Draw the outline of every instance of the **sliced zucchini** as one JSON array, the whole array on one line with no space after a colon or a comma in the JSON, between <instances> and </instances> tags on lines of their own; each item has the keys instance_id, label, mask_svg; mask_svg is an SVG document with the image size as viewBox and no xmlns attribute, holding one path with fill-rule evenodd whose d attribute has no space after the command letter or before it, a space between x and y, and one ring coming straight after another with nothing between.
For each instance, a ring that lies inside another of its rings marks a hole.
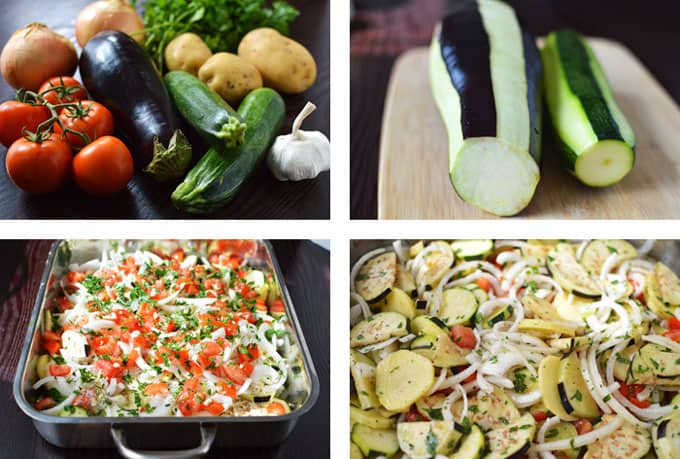
<instances>
[{"instance_id":1,"label":"sliced zucchini","mask_svg":"<svg viewBox=\"0 0 680 459\"><path fill-rule=\"evenodd\" d=\"M513 376L512 378L513 386L513 390L518 393L530 393L538 389L538 377L533 374L526 368L519 368L512 372Z\"/></svg>"},{"instance_id":2,"label":"sliced zucchini","mask_svg":"<svg viewBox=\"0 0 680 459\"><path fill-rule=\"evenodd\" d=\"M476 299L478 304L481 304L489 300L488 293L477 284L473 283L474 284L469 284L464 287L471 291L474 295Z\"/></svg>"},{"instance_id":3,"label":"sliced zucchini","mask_svg":"<svg viewBox=\"0 0 680 459\"><path fill-rule=\"evenodd\" d=\"M397 440L397 435L395 431L391 429L375 429L358 423L354 425L351 434L351 441L358 446L363 454L365 458L374 458L379 456L383 456L389 458L396 454L399 449L399 444Z\"/></svg>"},{"instance_id":4,"label":"sliced zucchini","mask_svg":"<svg viewBox=\"0 0 680 459\"><path fill-rule=\"evenodd\" d=\"M368 303L375 303L386 297L390 292L394 285L396 280L396 273L397 257L395 252L388 252L379 255L369 260L362 266L357 274L355 281L355 286L357 293L363 297Z\"/></svg>"},{"instance_id":5,"label":"sliced zucchini","mask_svg":"<svg viewBox=\"0 0 680 459\"><path fill-rule=\"evenodd\" d=\"M428 421L426 422L403 422L398 424L397 429L397 436L400 449L411 457L418 458L434 457L438 455L447 455L453 452L462 435L460 431L456 429L455 423L448 421Z\"/></svg>"},{"instance_id":6,"label":"sliced zucchini","mask_svg":"<svg viewBox=\"0 0 680 459\"><path fill-rule=\"evenodd\" d=\"M650 273L645 278L644 294L645 302L649 309L662 319L668 319L674 316L674 309L665 303L661 295L660 288L657 277L654 273Z\"/></svg>"},{"instance_id":7,"label":"sliced zucchini","mask_svg":"<svg viewBox=\"0 0 680 459\"><path fill-rule=\"evenodd\" d=\"M559 370L558 392L563 406L566 412L579 418L596 419L600 414L597 405L590 394L588 387L582 375L581 370L580 363L576 353L572 352L566 357L561 360Z\"/></svg>"},{"instance_id":8,"label":"sliced zucchini","mask_svg":"<svg viewBox=\"0 0 680 459\"><path fill-rule=\"evenodd\" d=\"M442 296L442 304L439 309L438 316L445 323L449 326L460 324L467 324L472 320L477 310L478 304L477 300L472 292L465 288L459 287L448 289L443 291Z\"/></svg>"},{"instance_id":9,"label":"sliced zucchini","mask_svg":"<svg viewBox=\"0 0 680 459\"><path fill-rule=\"evenodd\" d=\"M399 337L404 336L408 333L407 326L407 319L401 314L394 312L383 312L374 315L360 322L353 327L350 333L350 347L359 347L382 342L392 337Z\"/></svg>"},{"instance_id":10,"label":"sliced zucchini","mask_svg":"<svg viewBox=\"0 0 680 459\"><path fill-rule=\"evenodd\" d=\"M585 349L593 343L592 337L588 336L578 336L573 338L562 338L550 340L549 339L548 343L551 347L555 348L563 352L580 351Z\"/></svg>"},{"instance_id":11,"label":"sliced zucchini","mask_svg":"<svg viewBox=\"0 0 680 459\"><path fill-rule=\"evenodd\" d=\"M542 338L557 337L561 336L574 337L576 334L576 330L556 322L548 320L534 319L523 319L519 324L519 330L523 332L529 333Z\"/></svg>"},{"instance_id":12,"label":"sliced zucchini","mask_svg":"<svg viewBox=\"0 0 680 459\"><path fill-rule=\"evenodd\" d=\"M350 349L350 371L357 394L359 405L363 409L377 408L380 404L375 391L376 365L371 359L355 350Z\"/></svg>"},{"instance_id":13,"label":"sliced zucchini","mask_svg":"<svg viewBox=\"0 0 680 459\"><path fill-rule=\"evenodd\" d=\"M496 323L507 320L511 317L513 313L513 309L512 305L505 305L495 311L487 317L482 317L478 313L476 317L476 321L481 324L483 328L492 328Z\"/></svg>"},{"instance_id":14,"label":"sliced zucchini","mask_svg":"<svg viewBox=\"0 0 680 459\"><path fill-rule=\"evenodd\" d=\"M458 346L445 334L432 335L426 334L415 338L411 343L410 350L427 358L432 362L434 366L444 368L467 365L469 363L465 357L470 353L470 349L464 349Z\"/></svg>"},{"instance_id":15,"label":"sliced zucchini","mask_svg":"<svg viewBox=\"0 0 680 459\"><path fill-rule=\"evenodd\" d=\"M400 314L410 320L416 315L416 307L412 298L404 291L399 288L394 287L390 293L387 296L382 304L381 309L382 312L395 312Z\"/></svg>"},{"instance_id":16,"label":"sliced zucchini","mask_svg":"<svg viewBox=\"0 0 680 459\"><path fill-rule=\"evenodd\" d=\"M546 441L556 441L558 440L575 438L578 434L576 427L572 423L564 422L560 422L546 431L545 438ZM559 451L564 455L566 459L577 459L580 453L580 448L571 448Z\"/></svg>"},{"instance_id":17,"label":"sliced zucchini","mask_svg":"<svg viewBox=\"0 0 680 459\"><path fill-rule=\"evenodd\" d=\"M652 427L652 436L654 448L658 459L676 459L679 451L680 453L680 412L663 417L655 421Z\"/></svg>"},{"instance_id":18,"label":"sliced zucchini","mask_svg":"<svg viewBox=\"0 0 680 459\"><path fill-rule=\"evenodd\" d=\"M518 459L527 453L536 430L536 422L531 414L527 413L514 422L504 426L495 429L486 433L489 453L483 459Z\"/></svg>"},{"instance_id":19,"label":"sliced zucchini","mask_svg":"<svg viewBox=\"0 0 680 459\"><path fill-rule=\"evenodd\" d=\"M559 320L560 318L552 304L548 301L542 298L540 298L532 294L526 294L521 298L521 302L525 309L525 312L529 312L534 318L545 320Z\"/></svg>"},{"instance_id":20,"label":"sliced zucchini","mask_svg":"<svg viewBox=\"0 0 680 459\"><path fill-rule=\"evenodd\" d=\"M415 285L415 280L411 274L405 269L401 265L397 264L396 269L396 286L405 292L413 299L417 298L418 293L416 283Z\"/></svg>"},{"instance_id":21,"label":"sliced zucchini","mask_svg":"<svg viewBox=\"0 0 680 459\"><path fill-rule=\"evenodd\" d=\"M459 447L455 453L449 457L452 459L479 459L485 448L485 438L481 429L476 425L472 425L469 432L462 440Z\"/></svg>"},{"instance_id":22,"label":"sliced zucchini","mask_svg":"<svg viewBox=\"0 0 680 459\"><path fill-rule=\"evenodd\" d=\"M573 246L566 243L561 243L556 245L554 249L547 255L547 266L554 279L561 287L569 292L588 297L597 297L601 296L601 290L595 281L581 264L577 261Z\"/></svg>"},{"instance_id":23,"label":"sliced zucchini","mask_svg":"<svg viewBox=\"0 0 680 459\"><path fill-rule=\"evenodd\" d=\"M363 453L362 453L360 448L355 444L351 441L350 442L350 459L364 459Z\"/></svg>"},{"instance_id":24,"label":"sliced zucchini","mask_svg":"<svg viewBox=\"0 0 680 459\"><path fill-rule=\"evenodd\" d=\"M599 276L603 266L607 259L615 252L618 256L617 261L611 268L616 268L623 262L637 257L637 252L636 248L625 240L593 240L588 242L579 260L582 265L593 275Z\"/></svg>"},{"instance_id":25,"label":"sliced zucchini","mask_svg":"<svg viewBox=\"0 0 680 459\"><path fill-rule=\"evenodd\" d=\"M639 354L642 359L647 362L649 367L657 377L670 378L680 378L680 353L670 351L670 349L651 343L645 345L640 348Z\"/></svg>"},{"instance_id":26,"label":"sliced zucchini","mask_svg":"<svg viewBox=\"0 0 680 459\"><path fill-rule=\"evenodd\" d=\"M449 333L445 323L438 318L427 315L421 315L416 317L411 321L410 326L411 332L417 335L427 334L432 335L436 335L443 334L448 335Z\"/></svg>"},{"instance_id":27,"label":"sliced zucchini","mask_svg":"<svg viewBox=\"0 0 680 459\"><path fill-rule=\"evenodd\" d=\"M88 417L89 415L85 409L81 407L70 405L66 405L58 414L58 416L65 417Z\"/></svg>"},{"instance_id":28,"label":"sliced zucchini","mask_svg":"<svg viewBox=\"0 0 680 459\"><path fill-rule=\"evenodd\" d=\"M442 412L442 407L446 398L445 394L437 393L432 395L420 398L416 402L416 408L423 417L429 420L444 420Z\"/></svg>"},{"instance_id":29,"label":"sliced zucchini","mask_svg":"<svg viewBox=\"0 0 680 459\"><path fill-rule=\"evenodd\" d=\"M356 407L350 406L350 419L355 422L376 429L389 429L394 427L395 423L395 419L383 416L377 411L372 409L368 410L363 410Z\"/></svg>"},{"instance_id":30,"label":"sliced zucchini","mask_svg":"<svg viewBox=\"0 0 680 459\"><path fill-rule=\"evenodd\" d=\"M491 430L501 428L510 424L520 418L518 409L511 399L507 396L504 390L494 386L493 392L489 393L478 392L476 395L469 397L468 404L468 411L467 416L471 423L478 424L485 432ZM454 417L459 418L464 403L460 399L452 404L451 410Z\"/></svg>"},{"instance_id":31,"label":"sliced zucchini","mask_svg":"<svg viewBox=\"0 0 680 459\"><path fill-rule=\"evenodd\" d=\"M49 365L53 362L49 354L44 354L37 358L36 365L36 371L37 379L42 379L49 376Z\"/></svg>"},{"instance_id":32,"label":"sliced zucchini","mask_svg":"<svg viewBox=\"0 0 680 459\"><path fill-rule=\"evenodd\" d=\"M588 445L584 459L608 459L612 458L633 459L640 459L649 451L652 443L648 429L636 426L624 420L623 424L610 435L599 439ZM617 415L603 415L601 421L593 428L597 429L614 420Z\"/></svg>"},{"instance_id":33,"label":"sliced zucchini","mask_svg":"<svg viewBox=\"0 0 680 459\"><path fill-rule=\"evenodd\" d=\"M430 360L414 352L406 350L400 350L390 355L378 364L376 371L376 393L381 404L390 411L407 411L411 404L428 392L434 383L434 366Z\"/></svg>"},{"instance_id":34,"label":"sliced zucchini","mask_svg":"<svg viewBox=\"0 0 680 459\"><path fill-rule=\"evenodd\" d=\"M568 421L573 421L577 419L566 411L562 403L558 389L560 370L560 358L554 355L544 357L539 366L538 376L539 380L539 387L543 402L548 410L563 420Z\"/></svg>"},{"instance_id":35,"label":"sliced zucchini","mask_svg":"<svg viewBox=\"0 0 680 459\"><path fill-rule=\"evenodd\" d=\"M545 73L544 83L547 106L555 133L558 150L565 165L582 183L595 187L611 186L620 181L633 167L635 160L635 134L617 105L604 73L586 40L572 30L560 30L549 34L541 51Z\"/></svg>"},{"instance_id":36,"label":"sliced zucchini","mask_svg":"<svg viewBox=\"0 0 680 459\"><path fill-rule=\"evenodd\" d=\"M452 242L451 246L456 257L463 260L468 261L481 260L490 254L491 254L494 248L494 244L492 240L488 239L481 240L460 240Z\"/></svg>"},{"instance_id":37,"label":"sliced zucchini","mask_svg":"<svg viewBox=\"0 0 680 459\"><path fill-rule=\"evenodd\" d=\"M655 273L659 288L661 299L666 305L670 305L674 308L680 305L680 280L676 274L672 270L662 263L658 262L655 267Z\"/></svg>"}]
</instances>

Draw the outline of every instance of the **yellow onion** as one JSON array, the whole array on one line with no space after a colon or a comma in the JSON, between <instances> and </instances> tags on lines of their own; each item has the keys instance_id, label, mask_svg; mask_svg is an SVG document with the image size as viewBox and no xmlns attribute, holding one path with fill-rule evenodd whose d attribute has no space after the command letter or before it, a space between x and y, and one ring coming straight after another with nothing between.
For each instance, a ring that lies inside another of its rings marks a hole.
<instances>
[{"instance_id":1,"label":"yellow onion","mask_svg":"<svg viewBox=\"0 0 680 459\"><path fill-rule=\"evenodd\" d=\"M101 0L90 4L81 11L76 21L76 37L78 42L81 47L85 45L93 36L102 31L109 30L113 30L126 33L139 42L144 41L144 25L142 20L132 6L130 6L126 0Z\"/></svg>"},{"instance_id":2,"label":"yellow onion","mask_svg":"<svg viewBox=\"0 0 680 459\"><path fill-rule=\"evenodd\" d=\"M78 62L77 52L73 44L65 37L55 32L43 23L32 23L14 33L4 47L0 56L0 70L4 79L14 88L23 88L35 91L50 77L71 75L75 72Z\"/></svg>"}]
</instances>

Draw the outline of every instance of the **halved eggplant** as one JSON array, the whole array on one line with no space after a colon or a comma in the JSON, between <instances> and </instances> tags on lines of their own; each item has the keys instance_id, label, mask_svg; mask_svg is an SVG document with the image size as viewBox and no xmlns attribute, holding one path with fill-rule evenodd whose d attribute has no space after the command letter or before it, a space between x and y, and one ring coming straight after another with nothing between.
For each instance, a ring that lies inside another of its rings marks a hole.
<instances>
[{"instance_id":1,"label":"halved eggplant","mask_svg":"<svg viewBox=\"0 0 680 459\"><path fill-rule=\"evenodd\" d=\"M526 413L514 422L486 433L489 453L483 459L518 459L527 453L530 446L536 430L536 422L534 418L530 413Z\"/></svg>"},{"instance_id":2,"label":"halved eggplant","mask_svg":"<svg viewBox=\"0 0 680 459\"><path fill-rule=\"evenodd\" d=\"M379 343L393 337L399 337L404 336L408 333L406 317L401 314L394 312L381 312L361 321L352 328L350 334L350 347L359 347Z\"/></svg>"},{"instance_id":3,"label":"halved eggplant","mask_svg":"<svg viewBox=\"0 0 680 459\"><path fill-rule=\"evenodd\" d=\"M588 387L582 375L580 363L576 353L572 352L560 362L558 390L562 404L568 414L581 418L594 419L600 415L597 405L590 394Z\"/></svg>"},{"instance_id":4,"label":"halved eggplant","mask_svg":"<svg viewBox=\"0 0 680 459\"><path fill-rule=\"evenodd\" d=\"M449 173L454 189L462 199L490 213L504 216L515 215L527 206L533 196L539 180L538 164L540 160L542 63L533 37L521 28L513 9L505 3L497 0L459 1L435 30L430 53L430 80L434 98L448 132L449 142Z\"/></svg>"},{"instance_id":5,"label":"halved eggplant","mask_svg":"<svg viewBox=\"0 0 680 459\"><path fill-rule=\"evenodd\" d=\"M590 297L597 297L601 296L601 290L596 282L582 265L577 261L574 249L572 245L565 243L561 243L556 245L554 249L547 255L547 267L552 275L554 280L564 289L575 294Z\"/></svg>"},{"instance_id":6,"label":"halved eggplant","mask_svg":"<svg viewBox=\"0 0 680 459\"><path fill-rule=\"evenodd\" d=\"M680 305L680 279L672 270L662 263L660 262L656 264L654 272L656 276L659 288L661 299L665 304L674 308Z\"/></svg>"},{"instance_id":7,"label":"halved eggplant","mask_svg":"<svg viewBox=\"0 0 680 459\"><path fill-rule=\"evenodd\" d=\"M667 416L655 422L652 427L652 438L655 451L658 459L675 459L680 451L680 412Z\"/></svg>"},{"instance_id":8,"label":"halved eggplant","mask_svg":"<svg viewBox=\"0 0 680 459\"><path fill-rule=\"evenodd\" d=\"M566 411L562 403L558 388L560 369L560 358L553 355L544 357L539 366L538 376L539 380L539 387L543 402L548 410L560 417L560 419L567 421L573 421L577 419Z\"/></svg>"},{"instance_id":9,"label":"halved eggplant","mask_svg":"<svg viewBox=\"0 0 680 459\"><path fill-rule=\"evenodd\" d=\"M584 459L606 459L611 458L634 459L641 459L649 450L652 444L648 428L643 428L633 425L625 420L620 427L615 430L608 436L599 439L588 445ZM603 415L601 421L593 427L597 429L602 427L615 419L618 415Z\"/></svg>"},{"instance_id":10,"label":"halved eggplant","mask_svg":"<svg viewBox=\"0 0 680 459\"><path fill-rule=\"evenodd\" d=\"M362 266L357 274L355 281L355 286L357 293L363 297L368 303L375 303L383 299L389 294L395 283L396 279L396 273L397 257L395 252L388 252L377 256L369 260Z\"/></svg>"},{"instance_id":11,"label":"halved eggplant","mask_svg":"<svg viewBox=\"0 0 680 459\"><path fill-rule=\"evenodd\" d=\"M611 268L615 268L623 262L637 257L637 250L633 245L624 240L606 240L598 239L588 242L579 260L580 262L591 274L599 276L605 261L615 252L618 256L618 261Z\"/></svg>"}]
</instances>

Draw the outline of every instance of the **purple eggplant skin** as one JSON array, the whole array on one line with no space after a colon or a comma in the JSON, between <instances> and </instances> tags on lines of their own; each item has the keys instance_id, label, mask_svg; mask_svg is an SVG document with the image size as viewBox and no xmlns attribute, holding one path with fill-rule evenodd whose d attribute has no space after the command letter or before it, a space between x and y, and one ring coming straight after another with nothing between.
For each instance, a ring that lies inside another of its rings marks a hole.
<instances>
[{"instance_id":1,"label":"purple eggplant skin","mask_svg":"<svg viewBox=\"0 0 680 459\"><path fill-rule=\"evenodd\" d=\"M167 147L175 131L179 129L179 118L159 73L142 47L128 35L117 31L105 31L99 33L87 42L81 54L79 66L84 85L92 98L101 103L111 111L115 119L116 128L131 149L137 169L146 166L152 159L154 152L154 139L157 138L163 146Z\"/></svg>"}]
</instances>

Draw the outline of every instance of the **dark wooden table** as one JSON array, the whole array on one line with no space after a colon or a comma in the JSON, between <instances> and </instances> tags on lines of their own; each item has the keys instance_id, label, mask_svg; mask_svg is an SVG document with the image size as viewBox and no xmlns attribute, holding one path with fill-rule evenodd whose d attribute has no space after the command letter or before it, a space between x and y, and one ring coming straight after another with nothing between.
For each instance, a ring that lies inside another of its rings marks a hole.
<instances>
[{"instance_id":1,"label":"dark wooden table","mask_svg":"<svg viewBox=\"0 0 680 459\"><path fill-rule=\"evenodd\" d=\"M3 165L0 169L0 219L47 219L51 218L138 219L190 218L245 219L326 219L330 217L330 175L327 171L314 180L298 182L278 182L265 166L259 167L234 200L223 208L213 213L196 217L173 208L170 196L176 185L160 185L138 172L126 190L112 198L103 199L89 197L71 185L51 195L39 197L27 195L13 185L6 173L4 165L5 148L0 145L0 157ZM286 97L288 115L281 133L289 132L292 120L308 100L314 102L319 109L305 121L304 129L319 130L330 136L330 65L329 0L287 0L300 10L301 14L291 27L291 35L306 46L317 60L318 78L316 84L302 95ZM1 0L0 5L0 46L4 44L13 32L29 23L38 21L46 23L60 33L73 37L75 20L78 12L92 0L32 0L28 2L20 0ZM0 102L14 97L14 91L0 78ZM205 148L199 147L193 156L196 160L203 154Z\"/></svg>"},{"instance_id":2,"label":"dark wooden table","mask_svg":"<svg viewBox=\"0 0 680 459\"><path fill-rule=\"evenodd\" d=\"M276 256L280 264L320 380L320 395L313 409L300 419L288 440L277 447L263 449L215 450L208 456L214 458L227 457L243 459L294 459L309 458L319 459L329 457L330 445L330 384L329 380L330 368L329 342L330 332L330 275L329 252L308 241L273 241ZM19 409L12 396L12 383L0 380L0 457L9 459L54 458L94 458L104 459L120 457L114 449L91 450L71 450L54 447L44 441L35 430L31 421ZM6 282L23 260L23 241L0 241L0 248L6 256L0 266L0 299L5 297L7 288ZM2 314L12 314L12 311L1 311Z\"/></svg>"},{"instance_id":3,"label":"dark wooden table","mask_svg":"<svg viewBox=\"0 0 680 459\"><path fill-rule=\"evenodd\" d=\"M680 47L680 28L677 23L680 18L680 5L677 1L663 0L644 2L630 0L508 0L515 8L520 18L532 33L541 36L554 29L569 27L591 36L608 37L623 43L640 59L676 101L680 101L680 62L677 51ZM377 187L380 133L385 96L390 73L398 54L392 53L385 46L385 51L372 51L358 42L357 37L371 26L366 21L358 20L352 23L350 136L351 158L351 219L375 219L377 215ZM405 24L402 35L390 38L393 43L400 44L414 36L413 29ZM410 42L411 47L427 45L430 38L427 34ZM443 15L447 4L458 0L446 0L441 2ZM442 15L430 18L432 26ZM404 7L403 3L393 0L397 8ZM371 37L381 37L377 30ZM363 10L359 10L358 18L362 17ZM439 0L422 0L426 2L434 2Z\"/></svg>"}]
</instances>

